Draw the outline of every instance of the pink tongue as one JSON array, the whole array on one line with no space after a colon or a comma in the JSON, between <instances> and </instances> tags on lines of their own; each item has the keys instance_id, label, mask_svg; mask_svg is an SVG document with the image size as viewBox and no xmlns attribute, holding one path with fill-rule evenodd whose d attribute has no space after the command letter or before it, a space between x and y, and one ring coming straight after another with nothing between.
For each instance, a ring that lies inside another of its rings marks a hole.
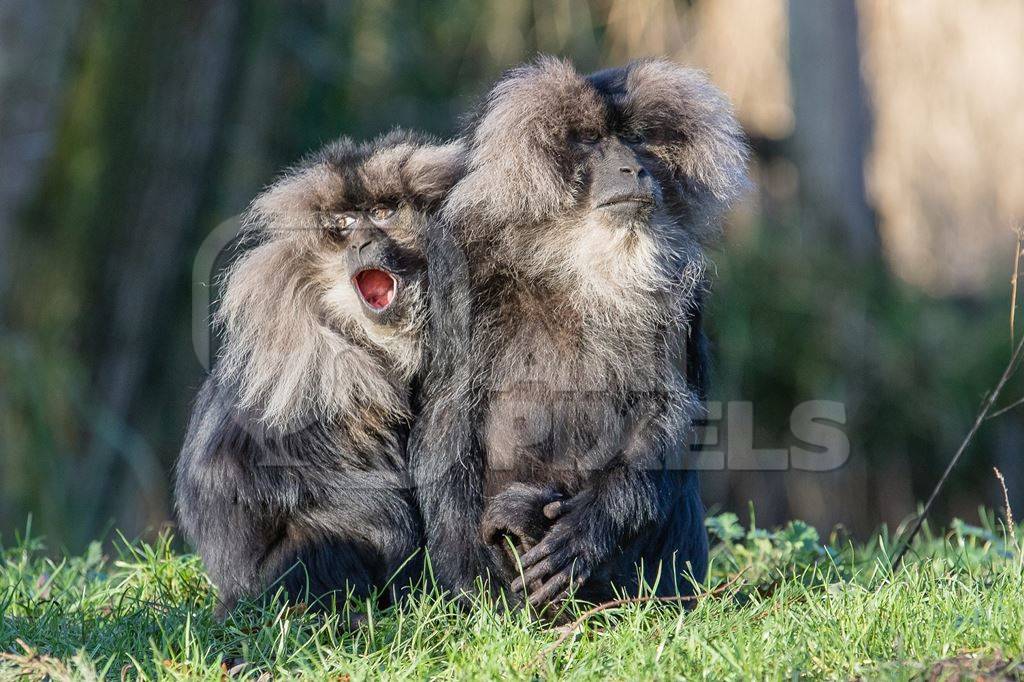
<instances>
[{"instance_id":1,"label":"pink tongue","mask_svg":"<svg viewBox=\"0 0 1024 682\"><path fill-rule=\"evenodd\" d=\"M360 294L369 306L377 311L389 306L394 296L394 281L389 274L381 270L373 269L360 272L356 278L356 287Z\"/></svg>"}]
</instances>

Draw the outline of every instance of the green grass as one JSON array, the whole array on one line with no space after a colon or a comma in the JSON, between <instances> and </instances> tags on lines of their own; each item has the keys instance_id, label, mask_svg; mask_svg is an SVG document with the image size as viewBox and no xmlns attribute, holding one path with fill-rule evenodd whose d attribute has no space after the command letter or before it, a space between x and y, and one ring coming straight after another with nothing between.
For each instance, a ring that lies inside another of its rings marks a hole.
<instances>
[{"instance_id":1,"label":"green grass","mask_svg":"<svg viewBox=\"0 0 1024 682\"><path fill-rule=\"evenodd\" d=\"M925 533L898 574L887 569L891 542L884 534L861 546L835 534L822 543L812 528L796 522L775 532L743 528L731 514L714 517L708 524L716 541L707 588L714 591L690 609L647 601L596 614L552 651L560 632L515 612L502 614L485 604L466 614L435 594L423 593L403 608L372 612L369 624L356 632L339 632L337 617L323 619L294 608L248 606L221 625L212 616L214 597L196 556L175 554L169 535L152 544L120 543L115 557L105 557L96 544L83 556L49 559L39 541L19 539L1 551L0 575L0 678L39 677L82 679L100 678L221 679L228 667L241 679L310 677L316 679L494 678L609 679L681 678L736 679L763 678L926 678L937 672L942 679L985 672L1024 677L1024 575L1019 548L985 512L981 528L957 522L941 537Z\"/></svg>"}]
</instances>

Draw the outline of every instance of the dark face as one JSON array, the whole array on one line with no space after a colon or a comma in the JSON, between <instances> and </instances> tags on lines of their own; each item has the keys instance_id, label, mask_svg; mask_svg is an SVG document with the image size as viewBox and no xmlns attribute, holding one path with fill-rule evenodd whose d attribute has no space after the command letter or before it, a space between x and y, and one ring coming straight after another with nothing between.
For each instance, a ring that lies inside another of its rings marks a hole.
<instances>
[{"instance_id":1,"label":"dark face","mask_svg":"<svg viewBox=\"0 0 1024 682\"><path fill-rule=\"evenodd\" d=\"M661 198L659 189L643 156L643 138L636 133L624 132L623 133L582 139L577 144L585 159L584 166L588 171L589 189L586 208L593 212L598 212L611 222L621 221L629 224L648 221L653 210L660 204Z\"/></svg>"},{"instance_id":2,"label":"dark face","mask_svg":"<svg viewBox=\"0 0 1024 682\"><path fill-rule=\"evenodd\" d=\"M376 323L386 325L398 322L401 316L402 300L406 291L421 282L425 266L422 255L410 245L403 245L396 237L406 223L412 218L413 209L382 204L366 210L349 210L332 212L325 217L328 238L341 252L351 285L357 296L364 314Z\"/></svg>"},{"instance_id":3,"label":"dark face","mask_svg":"<svg viewBox=\"0 0 1024 682\"><path fill-rule=\"evenodd\" d=\"M579 178L571 184L576 187L576 203L556 240L552 239L550 231L526 232L529 242L525 248L539 254L537 261L544 268L587 282L590 292L615 293L621 286L631 290L647 288L664 276L665 265L672 257L676 246L671 236L672 224L666 217L665 204L666 189L664 167L648 150L647 141L610 97L605 97L605 122L568 133L567 178Z\"/></svg>"}]
</instances>

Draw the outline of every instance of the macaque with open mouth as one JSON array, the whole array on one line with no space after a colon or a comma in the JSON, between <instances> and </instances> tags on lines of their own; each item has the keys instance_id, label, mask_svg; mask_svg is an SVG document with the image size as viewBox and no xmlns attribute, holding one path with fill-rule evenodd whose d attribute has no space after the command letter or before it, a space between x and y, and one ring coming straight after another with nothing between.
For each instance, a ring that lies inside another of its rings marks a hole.
<instances>
[{"instance_id":1,"label":"macaque with open mouth","mask_svg":"<svg viewBox=\"0 0 1024 682\"><path fill-rule=\"evenodd\" d=\"M219 318L225 341L216 365L200 391L177 467L176 504L181 526L203 560L213 583L219 588L222 615L243 598L256 598L283 588L289 600L327 607L352 595L363 598L376 593L388 604L418 575L423 530L407 477L406 440L412 421L411 384L421 366L426 282L421 227L462 169L462 148L399 131L362 145L343 139L327 146L284 175L252 203L244 233L248 248L228 270Z\"/></svg>"}]
</instances>

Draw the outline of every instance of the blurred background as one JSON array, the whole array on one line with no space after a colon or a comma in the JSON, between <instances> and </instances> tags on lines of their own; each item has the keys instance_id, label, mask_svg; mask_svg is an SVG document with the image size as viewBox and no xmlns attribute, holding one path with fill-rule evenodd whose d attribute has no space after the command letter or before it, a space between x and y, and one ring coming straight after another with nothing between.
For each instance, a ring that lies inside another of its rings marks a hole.
<instances>
[{"instance_id":1,"label":"blurred background","mask_svg":"<svg viewBox=\"0 0 1024 682\"><path fill-rule=\"evenodd\" d=\"M214 227L235 215L281 168L340 133L365 138L400 124L452 136L459 117L504 69L543 52L571 57L585 71L643 56L667 56L705 69L731 97L752 143L755 190L730 218L726 240L714 255L717 277L709 315L715 358L714 398L753 402L755 446L788 447L790 411L804 400L837 400L846 404L851 454L837 472L721 472L705 475L704 498L712 509L755 510L760 525L801 517L824 529L840 523L860 535L906 518L927 495L1007 362L1011 348L1010 293L1017 230L1024 219L1024 4L1017 0L834 1L800 0L443 0L353 0L348 2L3 0L0 13L0 536L9 539L32 517L32 532L45 534L51 548L76 549L117 527L131 537L151 533L172 518L170 477L193 395L204 374L192 345L191 270L200 244ZM1024 513L1024 407L987 422L936 507L935 521L977 517L977 506L1002 504L991 466L1002 468L1019 513ZM1003 405L1024 395L1024 380L1011 380Z\"/></svg>"}]
</instances>

